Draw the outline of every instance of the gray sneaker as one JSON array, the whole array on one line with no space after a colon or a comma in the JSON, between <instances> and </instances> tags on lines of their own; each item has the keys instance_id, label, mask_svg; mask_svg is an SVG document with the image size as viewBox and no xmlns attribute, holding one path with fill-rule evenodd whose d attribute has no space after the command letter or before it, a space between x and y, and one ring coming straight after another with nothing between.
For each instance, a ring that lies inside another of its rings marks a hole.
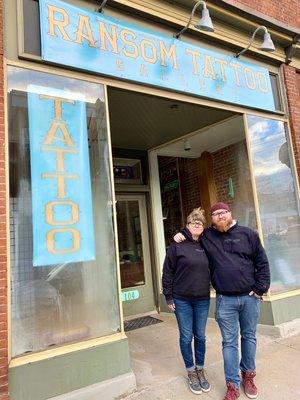
<instances>
[{"instance_id":1,"label":"gray sneaker","mask_svg":"<svg viewBox=\"0 0 300 400\"><path fill-rule=\"evenodd\" d=\"M207 380L204 371L203 367L202 369L196 369L199 381L201 387L203 392L209 392L211 390L211 386L209 382Z\"/></svg>"},{"instance_id":2,"label":"gray sneaker","mask_svg":"<svg viewBox=\"0 0 300 400\"><path fill-rule=\"evenodd\" d=\"M200 394L202 393L202 389L199 380L198 375L196 370L192 370L194 371L188 371L188 384L191 391L195 394Z\"/></svg>"}]
</instances>

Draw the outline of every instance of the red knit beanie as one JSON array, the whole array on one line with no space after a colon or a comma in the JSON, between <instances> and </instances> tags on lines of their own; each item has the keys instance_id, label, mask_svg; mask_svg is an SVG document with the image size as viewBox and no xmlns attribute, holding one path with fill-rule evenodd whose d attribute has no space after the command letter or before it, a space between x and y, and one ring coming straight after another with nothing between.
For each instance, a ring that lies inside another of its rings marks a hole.
<instances>
[{"instance_id":1,"label":"red knit beanie","mask_svg":"<svg viewBox=\"0 0 300 400\"><path fill-rule=\"evenodd\" d=\"M226 210L230 212L231 211L229 206L225 203L222 202L218 202L214 204L211 208L211 214L218 210Z\"/></svg>"}]
</instances>

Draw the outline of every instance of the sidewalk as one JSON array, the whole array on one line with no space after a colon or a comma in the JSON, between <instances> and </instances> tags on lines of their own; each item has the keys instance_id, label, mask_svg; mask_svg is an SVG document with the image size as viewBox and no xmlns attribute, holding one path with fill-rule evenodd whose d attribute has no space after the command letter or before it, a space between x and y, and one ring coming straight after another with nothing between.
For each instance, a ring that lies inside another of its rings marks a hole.
<instances>
[{"instance_id":1,"label":"sidewalk","mask_svg":"<svg viewBox=\"0 0 300 400\"><path fill-rule=\"evenodd\" d=\"M177 326L174 315L163 313L155 316L165 322L128 332L133 372L136 376L138 391L122 399L131 400L195 400L197 396L189 391L185 377L185 371L179 350ZM300 335L285 339L277 339L273 337L258 334L257 371L258 375L256 381L259 391L259 400L300 400ZM206 368L207 376L212 386L212 390L208 393L202 393L200 398L210 400L222 400L225 392L221 346L221 339L218 328L214 320L210 319L207 326L207 345ZM241 390L240 400L248 399Z\"/></svg>"}]
</instances>

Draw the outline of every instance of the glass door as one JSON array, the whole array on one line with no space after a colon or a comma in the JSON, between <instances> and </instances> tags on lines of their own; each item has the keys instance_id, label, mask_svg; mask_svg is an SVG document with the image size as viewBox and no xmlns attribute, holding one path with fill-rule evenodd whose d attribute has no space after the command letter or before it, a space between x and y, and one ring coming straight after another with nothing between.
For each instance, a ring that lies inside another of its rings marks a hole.
<instances>
[{"instance_id":1,"label":"glass door","mask_svg":"<svg viewBox=\"0 0 300 400\"><path fill-rule=\"evenodd\" d=\"M153 311L155 308L152 279L148 229L146 209L146 202L145 195L125 194L123 195L117 195L117 214L120 268L123 308L124 317Z\"/></svg>"}]
</instances>

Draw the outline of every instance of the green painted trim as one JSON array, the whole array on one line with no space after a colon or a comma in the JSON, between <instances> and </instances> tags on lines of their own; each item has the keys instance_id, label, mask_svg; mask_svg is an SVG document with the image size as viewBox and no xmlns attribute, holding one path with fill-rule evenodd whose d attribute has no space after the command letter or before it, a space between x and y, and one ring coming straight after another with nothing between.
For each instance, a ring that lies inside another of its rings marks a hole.
<instances>
[{"instance_id":1,"label":"green painted trim","mask_svg":"<svg viewBox=\"0 0 300 400\"><path fill-rule=\"evenodd\" d=\"M168 308L164 295L160 293L159 300L159 306L160 312L164 312L171 313L173 312Z\"/></svg>"},{"instance_id":2,"label":"green painted trim","mask_svg":"<svg viewBox=\"0 0 300 400\"><path fill-rule=\"evenodd\" d=\"M300 295L295 295L297 296L293 296L277 300L271 302L274 321L274 325L278 325L284 323L300 318Z\"/></svg>"},{"instance_id":3,"label":"green painted trim","mask_svg":"<svg viewBox=\"0 0 300 400\"><path fill-rule=\"evenodd\" d=\"M10 400L43 400L66 393L125 374L131 371L128 343L127 339L109 343L84 350L75 352L36 362L12 368L9 371L9 386Z\"/></svg>"},{"instance_id":4,"label":"green painted trim","mask_svg":"<svg viewBox=\"0 0 300 400\"><path fill-rule=\"evenodd\" d=\"M270 302L262 301L261 304L261 311L260 315L259 324L268 325L274 326L274 323L271 304ZM211 298L211 301L209 315L210 318L215 318L215 298Z\"/></svg>"},{"instance_id":5,"label":"green painted trim","mask_svg":"<svg viewBox=\"0 0 300 400\"><path fill-rule=\"evenodd\" d=\"M261 324L274 326L274 318L272 308L272 302L262 301L261 304L261 313L259 323ZM167 306L164 296L161 293L160 298L160 310L163 312L170 312L170 311ZM209 313L209 318L215 318L215 298L211 298L210 308ZM298 316L299 318L300 316L300 311ZM299 301L299 307L300 305L300 299Z\"/></svg>"}]
</instances>

